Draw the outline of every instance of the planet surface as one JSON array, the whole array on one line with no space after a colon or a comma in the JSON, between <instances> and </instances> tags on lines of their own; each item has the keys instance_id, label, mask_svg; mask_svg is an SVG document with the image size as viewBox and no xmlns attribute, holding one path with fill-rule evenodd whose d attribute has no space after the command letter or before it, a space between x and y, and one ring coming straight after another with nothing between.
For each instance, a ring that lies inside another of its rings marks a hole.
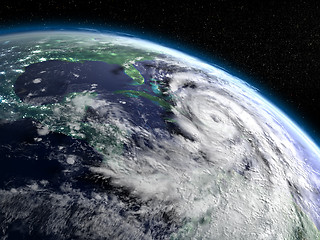
<instances>
[{"instance_id":1,"label":"planet surface","mask_svg":"<svg viewBox=\"0 0 320 240\"><path fill-rule=\"evenodd\" d=\"M249 84L217 67L178 51L139 38L110 33L66 31L39 31L0 35L0 239L286 239L320 239L320 149L294 122Z\"/></svg>"}]
</instances>

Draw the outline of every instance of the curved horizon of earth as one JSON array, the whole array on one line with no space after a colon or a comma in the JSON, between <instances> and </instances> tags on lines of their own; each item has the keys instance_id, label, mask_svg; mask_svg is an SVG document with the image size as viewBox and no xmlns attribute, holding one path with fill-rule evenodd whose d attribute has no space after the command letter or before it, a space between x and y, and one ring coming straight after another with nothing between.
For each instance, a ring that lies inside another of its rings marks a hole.
<instances>
[{"instance_id":1,"label":"curved horizon of earth","mask_svg":"<svg viewBox=\"0 0 320 240\"><path fill-rule=\"evenodd\" d=\"M320 151L318 146L287 116L244 81L216 67L183 53L142 39L117 35L74 31L38 31L4 35L0 36L0 149L1 160L0 177L0 239L220 239L320 239Z\"/></svg>"}]
</instances>

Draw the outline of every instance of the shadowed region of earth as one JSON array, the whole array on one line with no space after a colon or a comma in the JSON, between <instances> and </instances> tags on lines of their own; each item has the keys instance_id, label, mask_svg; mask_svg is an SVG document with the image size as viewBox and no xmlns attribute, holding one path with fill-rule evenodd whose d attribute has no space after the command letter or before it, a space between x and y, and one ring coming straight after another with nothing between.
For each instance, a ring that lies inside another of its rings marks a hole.
<instances>
[{"instance_id":1,"label":"shadowed region of earth","mask_svg":"<svg viewBox=\"0 0 320 240\"><path fill-rule=\"evenodd\" d=\"M0 172L0 188L13 194L12 199L8 196L1 200L4 209L0 209L0 239L5 234L8 239L57 239L59 235L52 234L48 235L42 225L53 224L49 218L62 208L67 213L58 219L57 226L52 225L52 227L60 230L59 234L63 234L68 239L87 239L78 236L79 226L72 224L77 213L83 214L83 224L96 218L95 211L89 206L83 205L83 201L94 202L97 208L106 207L111 213L125 221L129 218L141 226L141 235L150 234L155 239L160 239L164 236L168 236L177 229L180 223L174 210L165 208L165 203L158 203L162 208L156 212L142 210L154 206L131 192L131 189L113 185L112 179L90 171L90 167L100 166L103 161L103 157L83 140L75 139L60 133L50 132L43 133L43 126L31 119L23 119L13 122L0 121L0 161L1 165ZM52 197L58 194L62 200L66 194L72 195L74 203L65 205L53 206ZM34 226L32 221L25 221L20 209L24 209L36 221L41 220L41 224ZM3 217L6 208L10 208L13 212L17 211L9 222ZM95 199L91 197L98 192L107 197L108 201ZM71 227L59 225L59 221L70 221ZM15 193L24 187L22 196L15 197ZM36 203L29 205L30 201L23 199L31 196ZM119 200L119 206L112 205L115 198ZM69 193L65 186L69 186L73 194ZM109 234L112 240L112 230ZM112 220L106 222L111 225ZM1 226L8 226L2 230Z\"/></svg>"},{"instance_id":2,"label":"shadowed region of earth","mask_svg":"<svg viewBox=\"0 0 320 240\"><path fill-rule=\"evenodd\" d=\"M39 124L29 119L25 119L13 122L3 123L0 126L0 153L1 157L0 180L0 187L7 189L15 187L23 186L33 180L43 180L48 182L49 186L58 187L61 183L72 180L74 178L80 176L88 171L89 166L99 166L102 162L102 156L98 153L84 141L79 139L75 139L60 133L49 132L45 135L39 135Z\"/></svg>"}]
</instances>

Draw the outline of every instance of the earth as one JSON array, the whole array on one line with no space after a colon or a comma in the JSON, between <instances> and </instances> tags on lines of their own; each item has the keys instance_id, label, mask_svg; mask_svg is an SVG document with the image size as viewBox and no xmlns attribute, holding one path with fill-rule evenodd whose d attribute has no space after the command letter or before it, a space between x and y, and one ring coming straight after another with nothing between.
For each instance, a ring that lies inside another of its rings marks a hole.
<instances>
[{"instance_id":1,"label":"earth","mask_svg":"<svg viewBox=\"0 0 320 240\"><path fill-rule=\"evenodd\" d=\"M178 51L139 38L112 33L61 30L17 33L0 36L0 239L236 239L320 239L320 151L317 145L282 111L261 95L257 89L220 68Z\"/></svg>"}]
</instances>

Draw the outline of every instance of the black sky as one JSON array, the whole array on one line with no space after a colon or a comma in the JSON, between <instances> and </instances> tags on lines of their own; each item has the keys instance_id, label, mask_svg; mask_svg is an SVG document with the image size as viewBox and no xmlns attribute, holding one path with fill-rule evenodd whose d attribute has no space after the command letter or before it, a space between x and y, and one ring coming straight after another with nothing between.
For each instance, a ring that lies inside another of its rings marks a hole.
<instances>
[{"instance_id":1,"label":"black sky","mask_svg":"<svg viewBox=\"0 0 320 240\"><path fill-rule=\"evenodd\" d=\"M317 140L320 139L320 64L320 2L314 1L250 1L211 1L205 4L198 1L124 1L118 0L102 1L95 1L67 0L63 1L51 0L42 1L36 0L1 0L0 15L0 28L7 29L32 25L45 26L57 24L62 25L66 24L78 27L105 28L114 28L124 32L135 32L142 36L152 40L151 36L158 42L169 43L181 50L188 49L197 56L220 65L235 75L243 78L262 90L263 94L274 101Z\"/></svg>"}]
</instances>

